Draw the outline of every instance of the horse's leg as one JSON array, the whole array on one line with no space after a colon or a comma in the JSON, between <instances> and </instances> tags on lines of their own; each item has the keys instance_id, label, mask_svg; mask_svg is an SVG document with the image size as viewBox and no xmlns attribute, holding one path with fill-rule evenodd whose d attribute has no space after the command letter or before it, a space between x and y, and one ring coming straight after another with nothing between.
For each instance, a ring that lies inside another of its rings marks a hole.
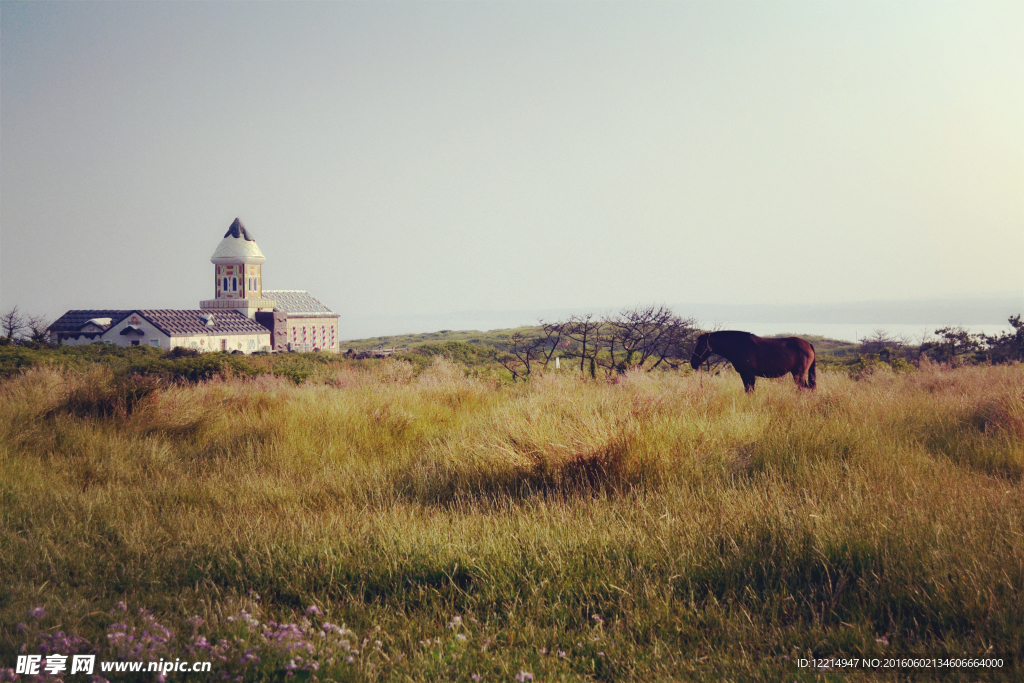
<instances>
[{"instance_id":1,"label":"horse's leg","mask_svg":"<svg viewBox=\"0 0 1024 683\"><path fill-rule=\"evenodd\" d=\"M795 369L792 371L792 375L796 384L798 388L802 390L808 388L806 380L806 368L804 368L802 372L798 369Z\"/></svg>"},{"instance_id":2,"label":"horse's leg","mask_svg":"<svg viewBox=\"0 0 1024 683\"><path fill-rule=\"evenodd\" d=\"M815 358L812 356L809 358L805 358L802 367L798 383L801 389L812 390L816 388Z\"/></svg>"},{"instance_id":3,"label":"horse's leg","mask_svg":"<svg viewBox=\"0 0 1024 683\"><path fill-rule=\"evenodd\" d=\"M741 378L743 382L745 391L747 393L751 393L754 391L756 379L755 375L751 374L741 374Z\"/></svg>"}]
</instances>

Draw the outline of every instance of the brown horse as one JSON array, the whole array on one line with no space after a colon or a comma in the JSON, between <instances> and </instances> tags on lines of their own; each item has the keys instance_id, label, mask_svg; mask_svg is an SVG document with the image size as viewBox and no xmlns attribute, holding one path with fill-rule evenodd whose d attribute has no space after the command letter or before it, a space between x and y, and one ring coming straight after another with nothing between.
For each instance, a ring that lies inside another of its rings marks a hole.
<instances>
[{"instance_id":1,"label":"brown horse","mask_svg":"<svg viewBox=\"0 0 1024 683\"><path fill-rule=\"evenodd\" d=\"M791 373L798 387L814 389L816 385L815 352L813 346L805 340L797 337L774 339L765 339L746 332L736 331L721 331L699 335L691 360L691 367L696 370L710 355L716 354L727 359L740 374L747 393L754 391L756 377L777 378Z\"/></svg>"}]
</instances>

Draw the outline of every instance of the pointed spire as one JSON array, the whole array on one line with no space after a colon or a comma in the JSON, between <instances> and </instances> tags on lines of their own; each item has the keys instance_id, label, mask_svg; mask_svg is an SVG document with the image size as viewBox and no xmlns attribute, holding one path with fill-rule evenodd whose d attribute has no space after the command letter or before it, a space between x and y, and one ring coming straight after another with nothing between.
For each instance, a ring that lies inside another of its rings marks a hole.
<instances>
[{"instance_id":1,"label":"pointed spire","mask_svg":"<svg viewBox=\"0 0 1024 683\"><path fill-rule=\"evenodd\" d=\"M239 218L236 218L231 225L228 231L224 236L226 239L228 236L237 238L241 237L248 241L255 241L249 234Z\"/></svg>"}]
</instances>

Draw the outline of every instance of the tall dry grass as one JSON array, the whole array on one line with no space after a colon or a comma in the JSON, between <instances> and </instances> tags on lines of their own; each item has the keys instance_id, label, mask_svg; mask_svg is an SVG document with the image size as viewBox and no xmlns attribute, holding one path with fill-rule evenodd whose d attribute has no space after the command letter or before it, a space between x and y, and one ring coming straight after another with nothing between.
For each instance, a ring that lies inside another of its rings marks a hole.
<instances>
[{"instance_id":1,"label":"tall dry grass","mask_svg":"<svg viewBox=\"0 0 1024 683\"><path fill-rule=\"evenodd\" d=\"M880 372L859 380L823 372L817 392L798 392L792 383L765 381L748 397L736 377L630 373L615 383L589 381L571 373L549 374L512 387L469 376L459 366L441 360L417 376L403 363L385 363L370 371L347 368L317 385L265 377L190 385L162 385L115 377L99 367L84 372L35 369L0 384L0 583L1 667L30 636L15 627L38 604L52 616L38 628L73 630L98 648L115 617L108 612L117 601L156 610L186 645L193 613L206 619L211 640L231 634L226 605L259 592L266 615L296 619L314 603L357 632L381 641L380 656L325 667L320 676L359 680L509 679L522 670L553 679L712 678L763 680L802 675L792 661L809 653L994 652L1020 657L1024 572L1024 372L1020 366L927 369L904 376ZM284 674L270 662L238 671L256 681ZM968 680L1008 674L971 671ZM455 640L454 615L468 640Z\"/></svg>"}]
</instances>

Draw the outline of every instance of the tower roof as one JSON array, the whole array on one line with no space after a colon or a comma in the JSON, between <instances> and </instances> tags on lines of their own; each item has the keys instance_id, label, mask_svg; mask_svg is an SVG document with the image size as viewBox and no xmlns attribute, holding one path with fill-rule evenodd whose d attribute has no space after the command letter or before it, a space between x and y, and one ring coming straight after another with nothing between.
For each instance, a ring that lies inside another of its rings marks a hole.
<instances>
[{"instance_id":1,"label":"tower roof","mask_svg":"<svg viewBox=\"0 0 1024 683\"><path fill-rule=\"evenodd\" d=\"M255 241L249 234L239 218L236 218L224 236L226 238L230 236L236 238L242 237L247 241Z\"/></svg>"},{"instance_id":2,"label":"tower roof","mask_svg":"<svg viewBox=\"0 0 1024 683\"><path fill-rule=\"evenodd\" d=\"M211 258L211 262L217 265L244 264L261 264L266 261L255 241L237 217L227 232Z\"/></svg>"}]
</instances>

